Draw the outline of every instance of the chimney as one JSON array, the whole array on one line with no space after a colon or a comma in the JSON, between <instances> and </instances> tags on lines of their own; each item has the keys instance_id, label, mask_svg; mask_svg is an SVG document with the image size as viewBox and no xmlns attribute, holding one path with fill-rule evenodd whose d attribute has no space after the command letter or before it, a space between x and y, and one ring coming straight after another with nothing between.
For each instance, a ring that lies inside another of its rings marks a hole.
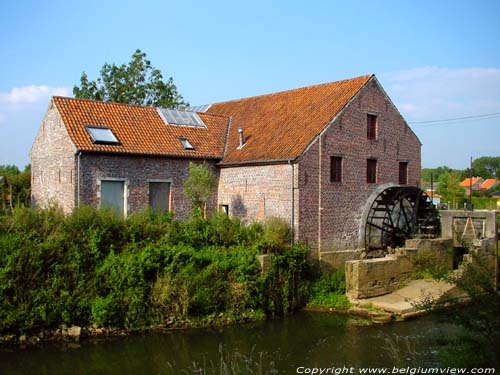
<instances>
[{"instance_id":1,"label":"chimney","mask_svg":"<svg viewBox=\"0 0 500 375\"><path fill-rule=\"evenodd\" d=\"M242 128L238 128L239 138L239 144L238 149L241 149L244 145L244 139L243 130Z\"/></svg>"}]
</instances>

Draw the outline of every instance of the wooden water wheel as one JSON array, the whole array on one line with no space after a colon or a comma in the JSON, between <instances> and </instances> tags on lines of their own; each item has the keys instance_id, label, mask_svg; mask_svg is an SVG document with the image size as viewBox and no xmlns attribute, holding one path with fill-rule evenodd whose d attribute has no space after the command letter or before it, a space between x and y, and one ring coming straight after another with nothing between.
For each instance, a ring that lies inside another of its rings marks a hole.
<instances>
[{"instance_id":1,"label":"wooden water wheel","mask_svg":"<svg viewBox=\"0 0 500 375\"><path fill-rule=\"evenodd\" d=\"M433 238L438 236L440 232L440 225L439 214L428 195L418 187L410 186L391 186L379 193L372 203L366 219L364 235L365 250L368 258L382 256L387 253L388 249L404 246L406 239L415 238Z\"/></svg>"}]
</instances>

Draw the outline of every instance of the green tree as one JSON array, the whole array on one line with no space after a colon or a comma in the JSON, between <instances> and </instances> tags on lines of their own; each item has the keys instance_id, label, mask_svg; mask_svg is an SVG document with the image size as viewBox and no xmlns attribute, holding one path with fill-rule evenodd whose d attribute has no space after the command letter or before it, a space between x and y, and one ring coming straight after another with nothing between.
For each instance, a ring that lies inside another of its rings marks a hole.
<instances>
[{"instance_id":1,"label":"green tree","mask_svg":"<svg viewBox=\"0 0 500 375\"><path fill-rule=\"evenodd\" d=\"M188 170L188 177L183 184L186 195L192 200L194 210L200 210L203 214L204 217L206 213L206 203L216 187L216 181L215 177L208 167L204 164L197 164L190 162Z\"/></svg>"},{"instance_id":2,"label":"green tree","mask_svg":"<svg viewBox=\"0 0 500 375\"><path fill-rule=\"evenodd\" d=\"M159 69L153 68L150 61L146 59L146 54L137 49L128 65L123 64L119 66L112 64L105 63L100 72L100 77L93 81L89 80L87 74L83 71L80 81L80 86L74 86L73 93L76 98L82 98L110 102L170 108L186 105L182 97L178 92L172 77L165 81Z\"/></svg>"},{"instance_id":3,"label":"green tree","mask_svg":"<svg viewBox=\"0 0 500 375\"><path fill-rule=\"evenodd\" d=\"M30 204L30 199L31 168L30 164L25 167L22 173L16 165L0 165L0 210L5 210L9 207L21 207L23 206L28 207Z\"/></svg>"},{"instance_id":4,"label":"green tree","mask_svg":"<svg viewBox=\"0 0 500 375\"><path fill-rule=\"evenodd\" d=\"M460 186L460 177L458 173L454 171L442 173L439 179L439 184L437 190L438 194L442 195L444 201L451 201L454 206L457 198L463 196L465 192L464 188Z\"/></svg>"},{"instance_id":5,"label":"green tree","mask_svg":"<svg viewBox=\"0 0 500 375\"><path fill-rule=\"evenodd\" d=\"M431 176L434 183L438 181L440 176L444 173L449 172L447 173L452 172L452 169L446 166L440 166L436 168L422 168L421 173L422 182L422 186L424 187L431 182Z\"/></svg>"},{"instance_id":6,"label":"green tree","mask_svg":"<svg viewBox=\"0 0 500 375\"><path fill-rule=\"evenodd\" d=\"M484 178L500 178L500 156L496 157L488 157L484 156L486 157L481 157L477 159L473 160L472 166L473 168L474 174L480 176Z\"/></svg>"}]
</instances>

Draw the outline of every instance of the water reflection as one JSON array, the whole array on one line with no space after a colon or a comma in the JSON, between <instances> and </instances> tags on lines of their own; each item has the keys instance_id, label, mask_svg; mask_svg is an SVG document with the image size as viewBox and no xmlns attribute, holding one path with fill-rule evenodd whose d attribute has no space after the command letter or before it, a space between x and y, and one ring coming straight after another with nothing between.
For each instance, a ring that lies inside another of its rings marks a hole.
<instances>
[{"instance_id":1,"label":"water reflection","mask_svg":"<svg viewBox=\"0 0 500 375\"><path fill-rule=\"evenodd\" d=\"M361 326L344 316L302 312L291 317L216 329L199 329L104 339L83 341L78 349L59 344L46 344L38 348L0 352L0 374L178 374L193 368L195 362L198 366L213 363L216 369L220 359L219 347L223 352L223 356L233 358L234 353L239 353L255 362L262 361L266 368L273 367L281 373L295 373L297 366L320 367L400 366L404 365L433 366L437 364L437 355L432 345L434 337L449 329L446 325L431 318L426 318L408 322L383 325ZM271 366L270 361L276 362Z\"/></svg>"}]
</instances>

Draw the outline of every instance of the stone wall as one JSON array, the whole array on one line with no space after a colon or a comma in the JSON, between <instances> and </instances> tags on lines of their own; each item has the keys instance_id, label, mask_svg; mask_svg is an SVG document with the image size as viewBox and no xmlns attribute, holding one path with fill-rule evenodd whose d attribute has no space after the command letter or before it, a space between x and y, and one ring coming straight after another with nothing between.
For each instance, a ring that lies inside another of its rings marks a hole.
<instances>
[{"instance_id":1,"label":"stone wall","mask_svg":"<svg viewBox=\"0 0 500 375\"><path fill-rule=\"evenodd\" d=\"M31 201L33 206L45 208L52 204L60 206L67 213L71 212L75 206L76 168L75 158L76 148L72 142L63 123L60 115L53 102L51 101L33 145L30 153L31 161Z\"/></svg>"},{"instance_id":2,"label":"stone wall","mask_svg":"<svg viewBox=\"0 0 500 375\"><path fill-rule=\"evenodd\" d=\"M99 183L100 179L124 179L126 187L127 202L126 206L128 213L146 208L149 204L149 180L165 180L171 182L170 195L170 209L177 218L184 218L192 211L192 204L189 198L184 194L183 183L188 175L189 160L173 158L151 157L120 155L112 155L85 153L81 157L80 164L81 186L81 202L96 207L100 205ZM209 214L216 210L217 194L215 190L207 205L207 210ZM215 161L205 161L213 172L218 178L218 170L215 165ZM201 163L204 161L192 161Z\"/></svg>"},{"instance_id":3,"label":"stone wall","mask_svg":"<svg viewBox=\"0 0 500 375\"><path fill-rule=\"evenodd\" d=\"M314 142L299 159L299 176L297 190L299 197L299 239L308 244L316 251L327 252L336 250L355 249L359 244L359 232L363 209L370 194L380 185L391 183L399 184L399 161L408 162L408 184L420 186L420 142L375 79L366 85L322 134ZM343 157L342 182L330 182L330 160L331 156ZM378 115L378 137L375 141L367 139L366 123L368 113ZM377 183L366 183L366 166L368 157L377 159Z\"/></svg>"}]
</instances>

